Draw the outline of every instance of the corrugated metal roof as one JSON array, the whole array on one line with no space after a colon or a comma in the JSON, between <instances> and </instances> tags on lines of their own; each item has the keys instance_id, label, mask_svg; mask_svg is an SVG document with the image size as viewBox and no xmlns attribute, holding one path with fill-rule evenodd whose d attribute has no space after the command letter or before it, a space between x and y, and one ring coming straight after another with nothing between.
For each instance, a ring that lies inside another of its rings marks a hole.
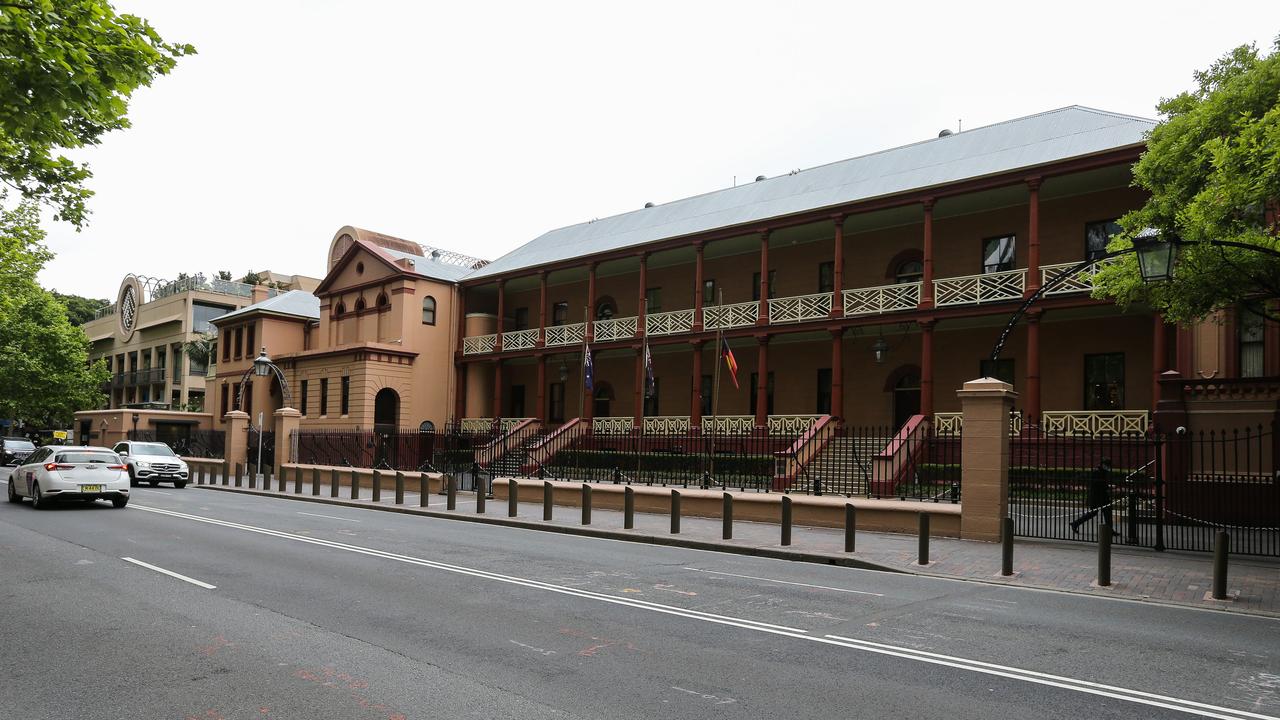
<instances>
[{"instance_id":1,"label":"corrugated metal roof","mask_svg":"<svg viewBox=\"0 0 1280 720\"><path fill-rule=\"evenodd\" d=\"M305 291L293 290L245 307L218 317L212 321L217 325L229 319L259 311L280 315L288 315L307 319L318 320L320 316L319 308L320 302L318 297Z\"/></svg>"},{"instance_id":2,"label":"corrugated metal roof","mask_svg":"<svg viewBox=\"0 0 1280 720\"><path fill-rule=\"evenodd\" d=\"M1063 108L837 162L781 176L550 231L464 277L469 281L550 263L753 222L977 178L1103 152L1142 143L1155 121L1077 106Z\"/></svg>"},{"instance_id":3,"label":"corrugated metal roof","mask_svg":"<svg viewBox=\"0 0 1280 720\"><path fill-rule=\"evenodd\" d=\"M430 278L453 282L460 280L472 272L470 268L443 262L422 255L404 252L385 247L379 247L378 250L396 260L409 259L414 262L413 271Z\"/></svg>"}]
</instances>

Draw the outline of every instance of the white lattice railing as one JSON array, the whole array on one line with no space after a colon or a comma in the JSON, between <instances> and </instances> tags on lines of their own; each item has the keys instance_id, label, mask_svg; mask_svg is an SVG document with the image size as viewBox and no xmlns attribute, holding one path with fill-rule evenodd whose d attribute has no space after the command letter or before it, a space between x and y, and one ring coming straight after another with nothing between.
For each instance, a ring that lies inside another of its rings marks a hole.
<instances>
[{"instance_id":1,"label":"white lattice railing","mask_svg":"<svg viewBox=\"0 0 1280 720\"><path fill-rule=\"evenodd\" d=\"M592 419L592 426L593 432L605 434L628 434L633 430L634 424L633 418L629 417L598 417Z\"/></svg>"},{"instance_id":2,"label":"white lattice railing","mask_svg":"<svg viewBox=\"0 0 1280 720\"><path fill-rule=\"evenodd\" d=\"M1012 300L1022 298L1025 286L1026 269L1016 269L1015 270L959 277L946 278L935 280L935 305L940 307L953 305L976 304Z\"/></svg>"},{"instance_id":3,"label":"white lattice railing","mask_svg":"<svg viewBox=\"0 0 1280 720\"><path fill-rule=\"evenodd\" d=\"M691 427L690 417L686 416L657 416L643 418L642 430L645 435L684 435L688 433Z\"/></svg>"},{"instance_id":4,"label":"white lattice railing","mask_svg":"<svg viewBox=\"0 0 1280 720\"><path fill-rule=\"evenodd\" d=\"M754 416L748 415L732 415L730 416L704 417L702 421L703 427L703 432L712 432L723 434L748 432L754 429Z\"/></svg>"},{"instance_id":5,"label":"white lattice railing","mask_svg":"<svg viewBox=\"0 0 1280 720\"><path fill-rule=\"evenodd\" d=\"M703 307L704 327L711 330L722 329L753 325L757 322L759 306L757 302L745 302L719 306Z\"/></svg>"},{"instance_id":6,"label":"white lattice railing","mask_svg":"<svg viewBox=\"0 0 1280 720\"><path fill-rule=\"evenodd\" d=\"M962 413L934 413L933 418L935 432L940 435L959 435L963 427L963 417Z\"/></svg>"},{"instance_id":7,"label":"white lattice railing","mask_svg":"<svg viewBox=\"0 0 1280 720\"><path fill-rule=\"evenodd\" d=\"M503 347L504 351L528 349L536 346L538 335L538 329L526 329L522 330L505 332L502 335Z\"/></svg>"},{"instance_id":8,"label":"white lattice railing","mask_svg":"<svg viewBox=\"0 0 1280 720\"><path fill-rule=\"evenodd\" d=\"M486 353L493 352L496 346L497 334L466 337L463 340L463 351L464 355Z\"/></svg>"},{"instance_id":9,"label":"white lattice railing","mask_svg":"<svg viewBox=\"0 0 1280 720\"><path fill-rule=\"evenodd\" d=\"M798 436L807 432L822 416L820 415L770 415L767 420L770 435L789 436Z\"/></svg>"},{"instance_id":10,"label":"white lattice railing","mask_svg":"<svg viewBox=\"0 0 1280 720\"><path fill-rule=\"evenodd\" d=\"M593 336L595 341L610 341L634 338L636 334L638 317L626 317L598 320L593 322Z\"/></svg>"},{"instance_id":11,"label":"white lattice railing","mask_svg":"<svg viewBox=\"0 0 1280 720\"><path fill-rule=\"evenodd\" d=\"M920 281L906 283L848 290L843 290L843 310L845 316L857 316L916 309L919 304L922 284Z\"/></svg>"},{"instance_id":12,"label":"white lattice railing","mask_svg":"<svg viewBox=\"0 0 1280 720\"><path fill-rule=\"evenodd\" d=\"M1092 291L1094 278L1102 268L1116 261L1116 257L1096 262L1082 270L1078 271L1063 281L1061 285L1044 293L1048 296ZM1078 262L1071 262L1041 266L1042 285L1046 285L1059 276L1079 264Z\"/></svg>"},{"instance_id":13,"label":"white lattice railing","mask_svg":"<svg viewBox=\"0 0 1280 720\"><path fill-rule=\"evenodd\" d=\"M517 425L530 418L504 418L499 419L499 432L505 434L509 432Z\"/></svg>"},{"instance_id":14,"label":"white lattice railing","mask_svg":"<svg viewBox=\"0 0 1280 720\"><path fill-rule=\"evenodd\" d=\"M460 423L460 430L465 433L480 433L489 432L493 426L493 418L463 418Z\"/></svg>"},{"instance_id":15,"label":"white lattice railing","mask_svg":"<svg viewBox=\"0 0 1280 720\"><path fill-rule=\"evenodd\" d=\"M833 299L833 293L821 293L817 294L769 299L769 321L772 324L805 321L826 318L830 315Z\"/></svg>"},{"instance_id":16,"label":"white lattice railing","mask_svg":"<svg viewBox=\"0 0 1280 720\"><path fill-rule=\"evenodd\" d=\"M1042 413L1042 429L1047 433L1080 436L1117 435L1122 434L1145 433L1148 428L1149 417L1146 410L1118 410L1114 411L1046 411Z\"/></svg>"},{"instance_id":17,"label":"white lattice railing","mask_svg":"<svg viewBox=\"0 0 1280 720\"><path fill-rule=\"evenodd\" d=\"M560 346L581 343L584 341L585 327L585 323L576 323L568 325L552 326L546 328L546 346Z\"/></svg>"},{"instance_id":18,"label":"white lattice railing","mask_svg":"<svg viewBox=\"0 0 1280 720\"><path fill-rule=\"evenodd\" d=\"M646 334L652 336L691 332L693 328L694 316L693 309L648 314L646 318Z\"/></svg>"}]
</instances>

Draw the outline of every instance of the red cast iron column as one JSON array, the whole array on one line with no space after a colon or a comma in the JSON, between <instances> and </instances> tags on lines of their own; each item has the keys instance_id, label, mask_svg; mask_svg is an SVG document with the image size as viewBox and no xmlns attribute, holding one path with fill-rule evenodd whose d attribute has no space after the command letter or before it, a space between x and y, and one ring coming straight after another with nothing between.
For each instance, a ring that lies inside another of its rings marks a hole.
<instances>
[{"instance_id":1,"label":"red cast iron column","mask_svg":"<svg viewBox=\"0 0 1280 720\"><path fill-rule=\"evenodd\" d=\"M761 259L760 270L760 292L757 325L768 325L768 296L769 284L768 280L769 260L769 230L763 230L760 234L760 242L761 248L760 255Z\"/></svg>"},{"instance_id":2,"label":"red cast iron column","mask_svg":"<svg viewBox=\"0 0 1280 720\"><path fill-rule=\"evenodd\" d=\"M843 420L843 350L842 343L843 333L842 329L831 330L832 344L831 352L832 356L830 399L830 415L837 420Z\"/></svg>"},{"instance_id":3,"label":"red cast iron column","mask_svg":"<svg viewBox=\"0 0 1280 720\"><path fill-rule=\"evenodd\" d=\"M1037 291L1041 284L1040 262L1039 215L1039 191L1042 181L1038 176L1026 180L1029 191L1029 234L1027 279L1025 287L1025 296L1029 297Z\"/></svg>"},{"instance_id":4,"label":"red cast iron column","mask_svg":"<svg viewBox=\"0 0 1280 720\"><path fill-rule=\"evenodd\" d=\"M923 269L920 308L932 308L934 304L934 274L933 259L934 253L933 230L933 211L935 202L933 198L928 198L923 201Z\"/></svg>"},{"instance_id":5,"label":"red cast iron column","mask_svg":"<svg viewBox=\"0 0 1280 720\"><path fill-rule=\"evenodd\" d=\"M845 220L845 215L836 215L834 221L833 283L834 292L830 314L831 317L840 317L843 313L843 264L844 260L843 241L843 227ZM833 366L833 379L835 370Z\"/></svg>"},{"instance_id":6,"label":"red cast iron column","mask_svg":"<svg viewBox=\"0 0 1280 720\"><path fill-rule=\"evenodd\" d=\"M933 374L934 359L933 340L936 321L932 320L924 320L919 322L921 333L921 356L920 397L920 414L931 419L933 414Z\"/></svg>"},{"instance_id":7,"label":"red cast iron column","mask_svg":"<svg viewBox=\"0 0 1280 720\"><path fill-rule=\"evenodd\" d=\"M755 423L758 428L767 428L768 422L768 408L767 404L768 396L768 348L769 336L764 335L757 338L758 342L757 382L756 393L756 404Z\"/></svg>"},{"instance_id":8,"label":"red cast iron column","mask_svg":"<svg viewBox=\"0 0 1280 720\"><path fill-rule=\"evenodd\" d=\"M1040 426L1041 416L1040 325L1042 314L1034 311L1027 314L1027 359L1026 382L1026 397L1024 407L1026 415L1023 419L1024 426Z\"/></svg>"},{"instance_id":9,"label":"red cast iron column","mask_svg":"<svg viewBox=\"0 0 1280 720\"><path fill-rule=\"evenodd\" d=\"M703 328L703 316L704 270L704 243L696 242L694 246L696 253L693 331L700 332Z\"/></svg>"}]
</instances>

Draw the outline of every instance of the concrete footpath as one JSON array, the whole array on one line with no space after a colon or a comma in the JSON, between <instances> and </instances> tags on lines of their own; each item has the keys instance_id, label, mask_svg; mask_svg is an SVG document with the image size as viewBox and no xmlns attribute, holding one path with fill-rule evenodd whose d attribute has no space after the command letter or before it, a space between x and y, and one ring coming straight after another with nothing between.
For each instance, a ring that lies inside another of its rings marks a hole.
<instances>
[{"instance_id":1,"label":"concrete footpath","mask_svg":"<svg viewBox=\"0 0 1280 720\"><path fill-rule=\"evenodd\" d=\"M542 502L519 502L517 517L509 518L506 500L488 500L483 514L478 514L475 493L458 493L456 511L446 511L444 495L429 495L429 507L420 508L418 493L406 491L404 505L394 504L394 493L385 491L376 505L365 489L360 500L346 499L348 488L343 485L340 498L332 498L326 477L319 496L311 496L309 483L302 495L276 492L216 485L192 485L188 487L449 518L630 541L656 543L820 563L842 565L1015 586L1280 617L1280 560L1236 555L1231 558L1227 585L1230 601L1211 600L1212 556L1208 553L1161 552L1113 545L1112 586L1096 586L1097 547L1089 542L1056 542L1019 539L1015 545L1013 577L1000 577L1000 544L936 537L931 538L929 565L917 565L918 539L913 535L858 531L854 553L843 553L844 533L838 529L794 525L791 546L781 546L779 524L737 520L730 540L722 539L722 522L716 518L682 517L680 534L671 534L669 514L635 513L635 529L623 530L623 512L593 508L590 525L583 526L581 507L553 506L553 520L544 522Z\"/></svg>"}]
</instances>

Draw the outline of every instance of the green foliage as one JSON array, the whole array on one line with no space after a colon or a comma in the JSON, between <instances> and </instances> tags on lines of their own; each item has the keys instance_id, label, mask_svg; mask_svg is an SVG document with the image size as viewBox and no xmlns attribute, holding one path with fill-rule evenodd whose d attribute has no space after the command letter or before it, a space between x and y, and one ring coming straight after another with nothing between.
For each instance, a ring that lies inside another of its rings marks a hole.
<instances>
[{"instance_id":1,"label":"green foliage","mask_svg":"<svg viewBox=\"0 0 1280 720\"><path fill-rule=\"evenodd\" d=\"M53 291L52 295L64 306L69 322L76 327L93 320L98 309L110 303L104 299L93 299L71 294L63 294Z\"/></svg>"},{"instance_id":2,"label":"green foliage","mask_svg":"<svg viewBox=\"0 0 1280 720\"><path fill-rule=\"evenodd\" d=\"M1276 218L1280 207L1280 37L1271 55L1261 58L1254 46L1238 47L1195 76L1197 88L1161 101L1157 108L1163 119L1150 134L1145 152L1134 168L1134 184L1152 194L1143 207L1120 218L1123 232L1112 240L1111 251L1130 247L1132 238L1145 228L1155 228L1165 236L1177 236L1188 242L1229 241L1280 250ZM1170 321L1187 323L1260 294L1280 297L1280 260L1249 250L1202 245L1183 247L1176 276L1170 283L1144 286L1133 254L1098 273L1094 296L1115 298L1122 306L1141 301L1163 312Z\"/></svg>"},{"instance_id":3,"label":"green foliage","mask_svg":"<svg viewBox=\"0 0 1280 720\"><path fill-rule=\"evenodd\" d=\"M249 270L243 277L238 280L238 282L248 285L258 285L262 283L262 277L257 273Z\"/></svg>"},{"instance_id":4,"label":"green foliage","mask_svg":"<svg viewBox=\"0 0 1280 720\"><path fill-rule=\"evenodd\" d=\"M192 362L198 365L207 367L214 359L214 346L218 337L217 332L207 332L199 335L196 339L186 342L183 347L184 352Z\"/></svg>"},{"instance_id":5,"label":"green foliage","mask_svg":"<svg viewBox=\"0 0 1280 720\"><path fill-rule=\"evenodd\" d=\"M217 272L216 279L223 281L232 281L232 275L230 271L222 270Z\"/></svg>"},{"instance_id":6,"label":"green foliage","mask_svg":"<svg viewBox=\"0 0 1280 720\"><path fill-rule=\"evenodd\" d=\"M88 341L82 330L69 321L66 309L53 295L36 284L35 275L51 256L42 244L44 233L38 226L39 212L34 203L25 202L12 210L0 210L0 275L4 290L0 295L0 417L23 420L37 426L67 426L76 410L99 407L103 398L99 387L109 377L102 361L89 365L88 358Z\"/></svg>"},{"instance_id":7,"label":"green foliage","mask_svg":"<svg viewBox=\"0 0 1280 720\"><path fill-rule=\"evenodd\" d=\"M25 198L48 204L56 209L56 217L82 228L87 217L86 201L93 193L83 185L92 175L86 163L77 163L60 154L62 150L97 145L105 132L130 127L126 115L129 97L140 86L149 85L156 76L169 73L180 56L196 52L191 45L166 43L144 19L129 14L117 14L106 0L23 0L0 3L0 88L0 180L19 190Z\"/></svg>"}]
</instances>

